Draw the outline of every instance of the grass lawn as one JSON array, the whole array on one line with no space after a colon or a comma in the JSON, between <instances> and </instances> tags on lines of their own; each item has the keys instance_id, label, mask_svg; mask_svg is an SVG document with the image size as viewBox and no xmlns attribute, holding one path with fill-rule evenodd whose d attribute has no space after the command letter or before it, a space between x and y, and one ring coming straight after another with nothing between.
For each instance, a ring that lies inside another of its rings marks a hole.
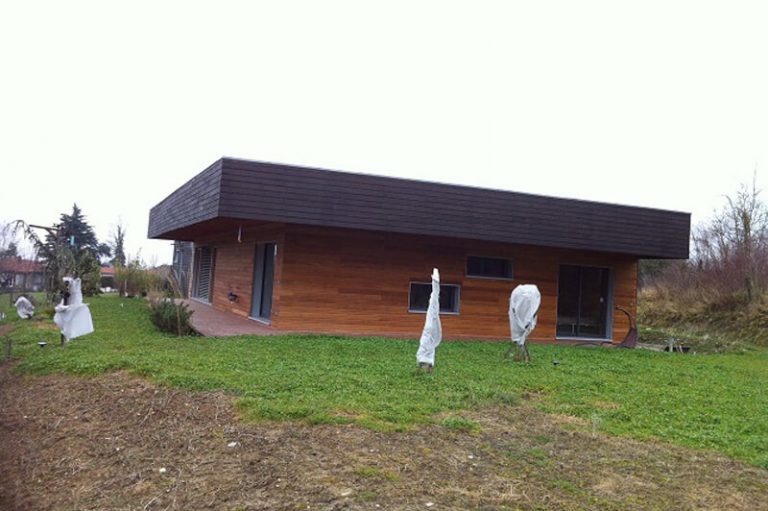
<instances>
[{"instance_id":1,"label":"grass lawn","mask_svg":"<svg viewBox=\"0 0 768 511\"><path fill-rule=\"evenodd\" d=\"M690 447L712 449L768 469L768 350L735 355L673 355L642 350L593 349L548 345L531 345L532 364L505 362L506 343L445 342L438 350L436 371L430 375L414 372L416 341L318 336L207 338L173 338L157 332L149 322L145 301L112 297L87 298L91 305L96 332L59 349L58 333L50 320L23 322L9 317L20 325L14 333L14 356L22 359L16 370L32 374L62 372L89 376L122 368L161 384L201 390L223 389L238 396L240 412L245 418L260 420L304 420L312 423L352 422L378 430L403 430L414 424L437 421L447 427L471 432L476 425L462 417L462 410L485 405L515 405L522 397L545 411L579 417L587 428L643 439L654 438ZM37 341L48 341L48 348L37 348ZM7 306L7 297L0 297L0 309Z\"/></svg>"}]
</instances>

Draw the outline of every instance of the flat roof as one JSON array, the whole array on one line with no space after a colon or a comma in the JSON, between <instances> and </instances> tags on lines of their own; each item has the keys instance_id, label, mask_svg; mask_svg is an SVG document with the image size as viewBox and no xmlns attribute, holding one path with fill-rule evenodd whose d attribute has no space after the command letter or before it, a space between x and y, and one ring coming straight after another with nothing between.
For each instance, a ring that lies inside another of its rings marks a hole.
<instances>
[{"instance_id":1,"label":"flat roof","mask_svg":"<svg viewBox=\"0 0 768 511\"><path fill-rule=\"evenodd\" d=\"M690 213L455 185L229 158L222 158L194 177L150 210L149 238L180 239L181 230L215 219L252 220L438 236L628 254L645 258L689 258Z\"/></svg>"}]
</instances>

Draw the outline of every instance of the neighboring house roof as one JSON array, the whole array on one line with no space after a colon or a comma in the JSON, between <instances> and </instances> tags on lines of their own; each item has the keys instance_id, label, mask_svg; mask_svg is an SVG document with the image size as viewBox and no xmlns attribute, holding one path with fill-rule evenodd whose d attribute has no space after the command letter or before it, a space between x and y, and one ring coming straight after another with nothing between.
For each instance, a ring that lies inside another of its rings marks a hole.
<instances>
[{"instance_id":1,"label":"neighboring house roof","mask_svg":"<svg viewBox=\"0 0 768 511\"><path fill-rule=\"evenodd\" d=\"M44 267L42 263L33 260L29 260L16 257L0 258L0 271L18 273L40 273L44 272Z\"/></svg>"},{"instance_id":2,"label":"neighboring house roof","mask_svg":"<svg viewBox=\"0 0 768 511\"><path fill-rule=\"evenodd\" d=\"M116 272L115 268L112 266L103 266L100 268L101 276L104 277L114 277Z\"/></svg>"},{"instance_id":3,"label":"neighboring house roof","mask_svg":"<svg viewBox=\"0 0 768 511\"><path fill-rule=\"evenodd\" d=\"M214 219L255 220L462 238L619 253L652 258L687 258L689 249L690 217L688 213L428 182L300 167L270 163L222 158L175 191L150 211L149 238L192 240L196 233L188 228Z\"/></svg>"}]
</instances>

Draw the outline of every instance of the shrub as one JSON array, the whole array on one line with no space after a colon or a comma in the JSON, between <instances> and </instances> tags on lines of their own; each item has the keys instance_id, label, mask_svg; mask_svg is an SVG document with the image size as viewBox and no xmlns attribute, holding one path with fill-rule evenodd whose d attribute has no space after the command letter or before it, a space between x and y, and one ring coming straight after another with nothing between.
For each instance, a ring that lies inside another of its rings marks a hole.
<instances>
[{"instance_id":1,"label":"shrub","mask_svg":"<svg viewBox=\"0 0 768 511\"><path fill-rule=\"evenodd\" d=\"M125 266L116 268L116 272L115 279L121 296L133 297L136 296L145 296L152 291L162 289L164 285L163 278L156 273L146 268L144 264L137 258Z\"/></svg>"},{"instance_id":2,"label":"shrub","mask_svg":"<svg viewBox=\"0 0 768 511\"><path fill-rule=\"evenodd\" d=\"M159 299L155 300L150 300L150 315L152 323L161 331L181 336L192 335L194 332L190 324L190 319L193 312L188 307L186 304L169 299Z\"/></svg>"}]
</instances>

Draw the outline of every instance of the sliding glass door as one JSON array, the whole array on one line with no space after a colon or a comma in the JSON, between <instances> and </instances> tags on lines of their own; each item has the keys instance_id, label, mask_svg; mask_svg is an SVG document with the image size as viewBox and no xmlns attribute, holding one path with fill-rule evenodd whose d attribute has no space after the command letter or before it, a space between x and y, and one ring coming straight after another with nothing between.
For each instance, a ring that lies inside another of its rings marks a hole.
<instances>
[{"instance_id":1,"label":"sliding glass door","mask_svg":"<svg viewBox=\"0 0 768 511\"><path fill-rule=\"evenodd\" d=\"M609 337L608 330L610 326L609 304L610 300L610 272L608 268L568 265L561 265L559 273L557 313L557 337L564 337L604 339Z\"/></svg>"}]
</instances>

